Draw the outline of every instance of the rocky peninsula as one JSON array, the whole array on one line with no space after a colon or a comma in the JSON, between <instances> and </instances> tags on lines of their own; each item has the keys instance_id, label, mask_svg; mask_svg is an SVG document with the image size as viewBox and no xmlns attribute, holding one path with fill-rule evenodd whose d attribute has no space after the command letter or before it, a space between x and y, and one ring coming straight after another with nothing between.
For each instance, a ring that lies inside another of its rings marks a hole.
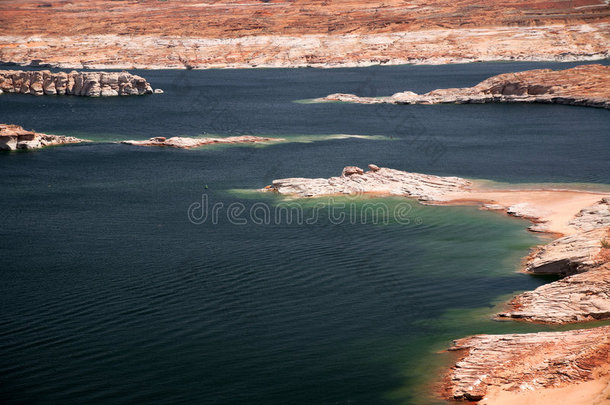
<instances>
[{"instance_id":1,"label":"rocky peninsula","mask_svg":"<svg viewBox=\"0 0 610 405\"><path fill-rule=\"evenodd\" d=\"M4 150L13 151L19 149L25 150L36 149L48 146L60 145L86 142L86 140L68 136L50 135L26 130L21 127L16 125L0 124L0 150Z\"/></svg>"},{"instance_id":2,"label":"rocky peninsula","mask_svg":"<svg viewBox=\"0 0 610 405\"><path fill-rule=\"evenodd\" d=\"M579 66L564 70L539 69L513 73L506 73L491 77L472 87L460 88L437 89L424 94L419 94L408 91L397 93L388 97L359 97L355 95L338 93L329 95L316 101L337 101L367 104L377 104L381 103L396 104L488 103L494 102L501 103L547 103L577 105L610 109L610 67L597 64Z\"/></svg>"},{"instance_id":3,"label":"rocky peninsula","mask_svg":"<svg viewBox=\"0 0 610 405\"><path fill-rule=\"evenodd\" d=\"M39 96L46 95L68 95L92 97L99 97L152 94L153 90L148 82L142 77L125 72L82 72L72 71L68 73L64 72L53 73L48 70L36 71L6 70L0 70L0 92L26 94Z\"/></svg>"},{"instance_id":4,"label":"rocky peninsula","mask_svg":"<svg viewBox=\"0 0 610 405\"><path fill-rule=\"evenodd\" d=\"M507 311L497 315L497 319L516 319L529 322L560 324L610 319L610 194L606 193L550 189L489 189L481 183L457 177L447 177L405 172L370 164L368 172L356 166L344 167L341 176L328 178L291 178L275 180L264 191L305 198L335 195L392 195L414 198L426 204L478 205L483 209L494 210L531 220L530 230L555 234L560 238L536 249L525 261L523 271L533 274L555 274L564 278L517 296L507 305ZM453 399L482 400L490 388L497 395L521 395L532 390L563 387L598 380L610 372L610 348L608 327L580 331L513 335L479 336L461 340L456 343L456 349L469 349L452 370L445 388L446 397Z\"/></svg>"},{"instance_id":5,"label":"rocky peninsula","mask_svg":"<svg viewBox=\"0 0 610 405\"><path fill-rule=\"evenodd\" d=\"M480 335L457 340L450 350L459 352L460 358L446 380L446 398L460 400L481 401L480 404L501 404L548 403L589 405L607 403L608 390L607 386L610 382L610 326L560 332L547 332L523 334ZM536 398L539 402L531 401Z\"/></svg>"},{"instance_id":6,"label":"rocky peninsula","mask_svg":"<svg viewBox=\"0 0 610 405\"><path fill-rule=\"evenodd\" d=\"M43 2L32 0L7 0L0 3L0 62L35 66L46 65L64 68L120 68L170 68L319 67L356 66L416 63L432 64L511 60L566 61L603 59L608 57L608 30L610 26L610 13L607 1L595 0L533 2L525 0L482 2L471 0L452 2L444 0L383 1L349 0L338 2L295 0L288 2L274 0L210 1L185 0L127 2L108 0L58 0Z\"/></svg>"},{"instance_id":7,"label":"rocky peninsula","mask_svg":"<svg viewBox=\"0 0 610 405\"><path fill-rule=\"evenodd\" d=\"M163 137L154 137L144 141L130 140L123 141L120 143L139 146L156 146L180 148L186 149L191 148L214 144L229 144L250 143L273 142L284 141L280 138L271 138L246 135L242 136L237 136L222 138L217 138L205 137L201 138L183 137L173 137L169 138Z\"/></svg>"}]
</instances>

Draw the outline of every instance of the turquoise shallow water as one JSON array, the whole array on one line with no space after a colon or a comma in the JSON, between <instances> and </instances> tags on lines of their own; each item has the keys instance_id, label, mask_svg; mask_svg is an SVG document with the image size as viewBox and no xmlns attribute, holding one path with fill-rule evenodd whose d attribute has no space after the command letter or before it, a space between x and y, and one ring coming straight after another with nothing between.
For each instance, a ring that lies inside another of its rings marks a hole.
<instances>
[{"instance_id":1,"label":"turquoise shallow water","mask_svg":"<svg viewBox=\"0 0 610 405\"><path fill-rule=\"evenodd\" d=\"M560 106L416 106L412 109L369 110L366 106L301 104L292 102L339 91L387 94L397 90L469 85L495 73L544 65L536 64L481 64L434 67L394 67L385 69L205 71L195 72L143 72L155 86L167 91L160 96L95 100L64 97L0 96L0 120L51 133L70 134L103 142L0 155L0 204L2 208L0 286L0 403L177 403L242 404L430 404L429 385L447 357L435 353L457 338L476 333L500 333L553 328L489 320L495 306L509 295L550 281L517 273L521 258L542 239L526 231L527 222L470 207L429 207L404 199L336 199L317 209L318 201L291 200L310 223L289 222L285 213L267 223L257 223L251 214L257 207L274 214L286 201L274 195L240 191L257 189L282 176L336 176L344 165L374 163L405 170L483 178L506 182L609 183L607 129L608 111ZM261 147L228 147L187 150L141 148L104 142L115 140L204 133L226 135L241 133L281 136L297 141ZM195 225L187 212L204 198L219 214ZM383 204L391 216L359 216L371 202ZM332 134L374 135L378 138L335 138Z\"/></svg>"}]
</instances>

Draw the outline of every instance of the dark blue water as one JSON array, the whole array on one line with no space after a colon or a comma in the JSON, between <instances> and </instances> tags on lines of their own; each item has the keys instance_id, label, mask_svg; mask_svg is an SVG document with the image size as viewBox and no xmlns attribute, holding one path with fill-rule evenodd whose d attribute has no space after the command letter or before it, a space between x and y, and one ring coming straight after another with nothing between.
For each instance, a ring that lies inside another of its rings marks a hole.
<instances>
[{"instance_id":1,"label":"dark blue water","mask_svg":"<svg viewBox=\"0 0 610 405\"><path fill-rule=\"evenodd\" d=\"M608 111L575 107L539 105L373 106L294 103L338 91L382 96L401 90L425 91L433 88L471 85L493 74L530 68L567 65L522 63L323 70L232 70L139 72L166 94L136 98L93 99L0 95L0 120L49 133L74 135L102 142L18 153L0 153L0 204L2 216L0 255L0 403L403 404L425 404L437 402L429 394L444 357L434 353L456 338L475 333L538 330L542 327L490 321L494 305L513 292L534 288L547 280L515 273L521 258L539 239L525 231L526 222L467 207L425 207L404 199L381 199L390 212L409 203L406 219L337 221L310 201L301 202L304 215L318 219L301 225L283 218L258 225L247 215L256 204L272 211L285 202L272 195L235 191L259 188L282 176L336 176L344 165L374 163L399 169L516 182L564 182L609 183ZM202 134L246 134L283 136L292 142L259 147L206 148L194 150L143 148L103 142L115 140ZM186 212L203 197L219 208L217 218L198 225L190 221ZM369 199L345 199L331 205L360 212ZM232 203L243 208L244 225L226 215ZM382 137L336 139L333 134L378 135Z\"/></svg>"}]
</instances>

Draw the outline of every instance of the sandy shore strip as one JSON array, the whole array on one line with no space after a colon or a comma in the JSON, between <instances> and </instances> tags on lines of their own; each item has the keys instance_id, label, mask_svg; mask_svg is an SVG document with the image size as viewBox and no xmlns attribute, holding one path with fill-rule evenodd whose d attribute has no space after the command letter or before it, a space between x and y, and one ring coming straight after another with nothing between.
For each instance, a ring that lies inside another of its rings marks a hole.
<instances>
[{"instance_id":1,"label":"sandy shore strip","mask_svg":"<svg viewBox=\"0 0 610 405\"><path fill-rule=\"evenodd\" d=\"M591 206L605 198L610 198L610 192L558 189L519 189L518 184L507 189L494 189L485 187L484 183L456 177L447 177L407 172L386 168L371 164L368 171L352 166L344 168L341 176L324 179L291 178L275 180L263 190L300 197L319 197L329 195L370 194L381 196L402 196L414 198L425 204L452 205L478 205L485 209L501 211L510 215L531 220L534 224L529 228L533 231L551 233L558 235L571 235L581 230L577 224L570 224L583 209Z\"/></svg>"},{"instance_id":2,"label":"sandy shore strip","mask_svg":"<svg viewBox=\"0 0 610 405\"><path fill-rule=\"evenodd\" d=\"M481 405L512 405L516 404L525 405L556 405L560 404L581 405L605 405L610 404L610 376L608 373L598 379L581 383L558 388L547 388L514 392L498 389L490 390L485 398L478 403Z\"/></svg>"},{"instance_id":3,"label":"sandy shore strip","mask_svg":"<svg viewBox=\"0 0 610 405\"><path fill-rule=\"evenodd\" d=\"M552 233L558 235L571 235L579 231L578 227L569 224L584 208L591 206L605 197L610 197L610 193L566 190L521 190L516 189L504 190L474 189L464 192L450 193L446 195L448 200L445 204L460 205L481 205L486 209L502 211L514 216L532 220L535 224L529 227L531 231Z\"/></svg>"}]
</instances>

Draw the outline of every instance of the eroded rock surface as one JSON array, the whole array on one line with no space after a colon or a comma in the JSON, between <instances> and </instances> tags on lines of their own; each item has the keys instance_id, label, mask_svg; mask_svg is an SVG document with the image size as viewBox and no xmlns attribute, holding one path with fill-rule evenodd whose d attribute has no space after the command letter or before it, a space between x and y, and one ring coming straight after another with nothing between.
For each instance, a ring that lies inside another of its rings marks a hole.
<instances>
[{"instance_id":1,"label":"eroded rock surface","mask_svg":"<svg viewBox=\"0 0 610 405\"><path fill-rule=\"evenodd\" d=\"M610 241L610 227L604 227L579 233L559 239L537 250L526 262L526 271L535 274L557 274L565 277L564 278L518 295L509 302L507 311L499 314L499 318L520 320L543 323L560 324L610 319L610 249L604 246L604 241Z\"/></svg>"},{"instance_id":2,"label":"eroded rock surface","mask_svg":"<svg viewBox=\"0 0 610 405\"><path fill-rule=\"evenodd\" d=\"M570 226L581 231L585 231L605 227L610 227L610 198L607 197L602 199L596 204L580 211L570 223Z\"/></svg>"},{"instance_id":3,"label":"eroded rock surface","mask_svg":"<svg viewBox=\"0 0 610 405\"><path fill-rule=\"evenodd\" d=\"M36 71L0 70L0 90L9 93L31 94L39 96L46 95L69 95L95 97L106 96L140 95L154 93L150 85L143 77L124 72L79 72L73 71L68 73L64 72L52 73L48 70Z\"/></svg>"},{"instance_id":4,"label":"eroded rock surface","mask_svg":"<svg viewBox=\"0 0 610 405\"><path fill-rule=\"evenodd\" d=\"M514 298L508 305L512 308L509 312L498 314L499 318L509 318L533 322L560 324L610 319L610 265L604 264L583 273L572 275L551 283L543 285L534 290L523 293Z\"/></svg>"},{"instance_id":5,"label":"eroded rock surface","mask_svg":"<svg viewBox=\"0 0 610 405\"><path fill-rule=\"evenodd\" d=\"M212 138L208 137L204 138L176 137L167 138L163 137L155 137L148 140L141 141L129 140L123 141L120 143L141 146L161 146L179 148L193 148L206 145L215 144L233 144L242 143L275 142L284 140L279 138L272 138L252 136L245 135L247 136L238 136L223 138Z\"/></svg>"},{"instance_id":6,"label":"eroded rock surface","mask_svg":"<svg viewBox=\"0 0 610 405\"><path fill-rule=\"evenodd\" d=\"M498 318L507 318L546 323L570 323L606 319L610 319L610 250L607 246L610 241L609 207L610 199L604 198L592 206L582 209L569 224L579 232L558 239L535 250L526 260L525 271L532 274L555 274L566 278L539 287L533 291L526 292L517 296L508 304L508 311L498 314Z\"/></svg>"},{"instance_id":7,"label":"eroded rock surface","mask_svg":"<svg viewBox=\"0 0 610 405\"><path fill-rule=\"evenodd\" d=\"M526 272L534 274L547 274L565 276L586 271L600 264L597 257L600 253L602 248L601 241L605 238L608 228L599 228L577 233L557 239L550 243L538 249L528 258L525 268Z\"/></svg>"},{"instance_id":8,"label":"eroded rock surface","mask_svg":"<svg viewBox=\"0 0 610 405\"><path fill-rule=\"evenodd\" d=\"M319 178L291 178L275 180L264 190L303 197L313 197L326 195L341 194L377 193L403 196L415 198L424 201L445 201L446 194L467 189L472 185L471 181L456 177L445 177L407 172L371 165L366 173L360 167L350 166L343 169L341 176L327 179Z\"/></svg>"},{"instance_id":9,"label":"eroded rock surface","mask_svg":"<svg viewBox=\"0 0 610 405\"><path fill-rule=\"evenodd\" d=\"M549 69L540 69L514 73L501 74L487 79L473 87L463 88L438 89L421 95L411 92L397 93L389 97L372 98L368 97L361 97L351 94L332 94L320 100L331 101L341 101L368 104L388 103L397 104L428 104L451 103L478 103L501 102L553 103L606 108L610 108L610 66L594 64L578 66L570 69L556 71Z\"/></svg>"},{"instance_id":10,"label":"eroded rock surface","mask_svg":"<svg viewBox=\"0 0 610 405\"><path fill-rule=\"evenodd\" d=\"M218 0L203 2L197 0L143 1L81 0L39 2L35 0L5 0L0 3L0 61L24 64L46 64L66 68L194 68L272 66L281 67L308 66L353 66L377 64L434 63L461 63L471 61L516 60L546 60L563 61L602 59L608 56L609 7L606 0L592 0L532 2L525 0L483 2L472 0L453 2L442 0L372 0L313 1L245 0Z\"/></svg>"},{"instance_id":11,"label":"eroded rock surface","mask_svg":"<svg viewBox=\"0 0 610 405\"><path fill-rule=\"evenodd\" d=\"M48 146L86 142L84 140L73 137L54 135L49 135L26 130L21 127L16 125L0 124L0 150L34 149Z\"/></svg>"},{"instance_id":12,"label":"eroded rock surface","mask_svg":"<svg viewBox=\"0 0 610 405\"><path fill-rule=\"evenodd\" d=\"M464 351L461 360L457 362L451 371L448 379L447 394L451 399L482 400L491 388L509 391L538 390L542 388L559 387L591 380L605 373L610 362L610 326L589 329L558 332L548 332L524 334L486 335L475 336L455 341L452 350Z\"/></svg>"}]
</instances>

